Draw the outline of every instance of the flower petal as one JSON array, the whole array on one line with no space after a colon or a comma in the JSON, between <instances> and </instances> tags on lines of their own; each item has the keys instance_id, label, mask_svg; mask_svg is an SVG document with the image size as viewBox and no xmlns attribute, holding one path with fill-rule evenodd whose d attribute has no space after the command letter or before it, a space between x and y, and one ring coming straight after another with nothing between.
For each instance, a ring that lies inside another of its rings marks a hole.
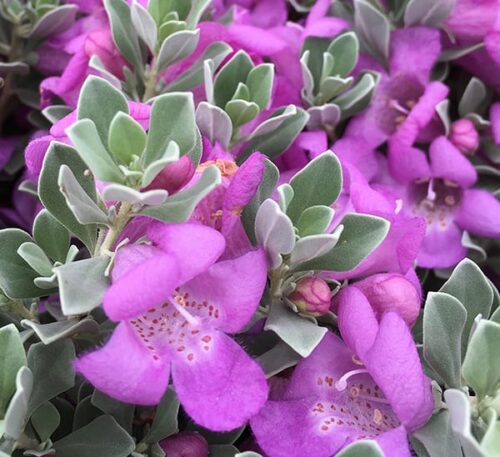
<instances>
[{"instance_id":1,"label":"flower petal","mask_svg":"<svg viewBox=\"0 0 500 457\"><path fill-rule=\"evenodd\" d=\"M461 205L455 217L456 222L464 229L476 235L494 238L500 237L500 202L490 193L484 190L479 190L475 189L466 191L464 193Z\"/></svg>"},{"instance_id":2,"label":"flower petal","mask_svg":"<svg viewBox=\"0 0 500 457\"><path fill-rule=\"evenodd\" d=\"M203 346L199 347L189 347L193 355L191 360L184 358L174 360L172 367L172 372L175 388L180 401L187 413L199 424L209 429L219 431L228 431L243 425L263 407L268 395L268 386L262 369L239 345L226 335L218 332L212 332L209 349L205 351Z\"/></svg>"},{"instance_id":3,"label":"flower petal","mask_svg":"<svg viewBox=\"0 0 500 457\"><path fill-rule=\"evenodd\" d=\"M376 440L384 452L385 457L411 457L412 454L409 446L407 433L403 425L381 434L377 436Z\"/></svg>"},{"instance_id":4,"label":"flower petal","mask_svg":"<svg viewBox=\"0 0 500 457\"><path fill-rule=\"evenodd\" d=\"M433 408L433 401L430 381L424 374L414 340L405 322L397 313L388 312L381 319L379 331L370 350L364 354L363 361L377 385L381 388L401 422L411 431L423 425L430 418Z\"/></svg>"},{"instance_id":5,"label":"flower petal","mask_svg":"<svg viewBox=\"0 0 500 457\"><path fill-rule=\"evenodd\" d=\"M219 311L217 317L212 316L213 325L224 332L235 333L242 329L248 322L255 312L262 296L267 278L267 263L265 253L261 248L247 253L235 259L218 262L179 289L180 294L188 293L191 301L195 301L199 303L206 302ZM196 309L192 312L196 315Z\"/></svg>"},{"instance_id":6,"label":"flower petal","mask_svg":"<svg viewBox=\"0 0 500 457\"><path fill-rule=\"evenodd\" d=\"M116 267L120 275L117 278L106 292L103 302L104 309L109 318L116 321L126 319L130 319L163 302L169 298L176 287L180 284L177 259L149 246L124 247L119 253ZM122 263L126 265L122 267Z\"/></svg>"},{"instance_id":7,"label":"flower petal","mask_svg":"<svg viewBox=\"0 0 500 457\"><path fill-rule=\"evenodd\" d=\"M186 282L193 278L200 273L204 271L218 259L224 250L225 246L225 241L223 236L217 231L209 227L198 224L191 223L179 224L167 224L159 222L153 222L148 231L148 237L162 249L166 254L175 257L179 274L179 284Z\"/></svg>"},{"instance_id":8,"label":"flower petal","mask_svg":"<svg viewBox=\"0 0 500 457\"><path fill-rule=\"evenodd\" d=\"M427 226L427 230L419 253L417 258L417 262L420 267L429 268L447 268L452 267L465 257L467 253L466 249L462 244L461 240L462 236L462 231L454 222L449 222L443 229L437 224L432 224Z\"/></svg>"},{"instance_id":9,"label":"flower petal","mask_svg":"<svg viewBox=\"0 0 500 457\"><path fill-rule=\"evenodd\" d=\"M158 404L167 387L169 376L169 362L162 359L153 359L153 355L149 353L139 341L128 323L122 322L117 326L108 342L101 348L82 356L74 362L75 369L89 380L96 388L110 396L121 401L131 403L149 405Z\"/></svg>"},{"instance_id":10,"label":"flower petal","mask_svg":"<svg viewBox=\"0 0 500 457\"><path fill-rule=\"evenodd\" d=\"M469 160L444 136L440 136L431 143L429 151L432 177L446 179L454 182L465 188L471 187L477 179L477 172Z\"/></svg>"},{"instance_id":11,"label":"flower petal","mask_svg":"<svg viewBox=\"0 0 500 457\"><path fill-rule=\"evenodd\" d=\"M371 347L376 337L379 326L377 319L373 310L365 295L357 288L352 286L344 289L335 297L338 304L338 312L339 328L342 336L347 345L359 358L363 359L364 355Z\"/></svg>"}]
</instances>

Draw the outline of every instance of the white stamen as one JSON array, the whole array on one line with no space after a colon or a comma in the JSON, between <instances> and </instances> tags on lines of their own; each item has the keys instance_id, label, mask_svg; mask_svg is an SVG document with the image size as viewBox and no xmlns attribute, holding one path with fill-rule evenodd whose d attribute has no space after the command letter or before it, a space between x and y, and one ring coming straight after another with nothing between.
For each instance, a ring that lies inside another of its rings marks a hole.
<instances>
[{"instance_id":1,"label":"white stamen","mask_svg":"<svg viewBox=\"0 0 500 457\"><path fill-rule=\"evenodd\" d=\"M347 387L347 380L354 375L368 373L368 369L357 369L348 372L335 382L335 387L338 391L342 391L346 389Z\"/></svg>"}]
</instances>

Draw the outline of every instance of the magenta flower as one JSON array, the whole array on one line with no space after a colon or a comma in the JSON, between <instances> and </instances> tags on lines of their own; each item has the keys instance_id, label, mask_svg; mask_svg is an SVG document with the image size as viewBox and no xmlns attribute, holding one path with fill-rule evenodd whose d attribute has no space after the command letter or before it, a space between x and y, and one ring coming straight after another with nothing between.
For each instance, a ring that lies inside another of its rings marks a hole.
<instances>
[{"instance_id":1,"label":"magenta flower","mask_svg":"<svg viewBox=\"0 0 500 457\"><path fill-rule=\"evenodd\" d=\"M396 145L403 141L413 143L418 135L428 126L435 114L435 106L448 95L448 88L440 82L430 82L430 72L441 50L440 37L437 30L426 27L412 27L404 29L395 30L391 35L389 65L389 72L385 73L381 68L374 68L382 74L371 104L366 111L352 119L346 132L346 136L351 137L363 138L367 144L372 147L378 146L387 140ZM409 134L415 137L411 140L407 138Z\"/></svg>"},{"instance_id":2,"label":"magenta flower","mask_svg":"<svg viewBox=\"0 0 500 457\"><path fill-rule=\"evenodd\" d=\"M109 318L119 323L111 338L102 348L81 357L75 363L75 368L100 390L122 401L139 404L157 404L166 390L171 372L174 386L180 401L187 413L199 424L213 430L226 431L241 426L260 409L266 400L268 388L263 371L227 333L236 333L246 325L256 310L266 282L267 270L264 251L258 249L232 260L216 262L226 247L224 237L211 228L195 224L170 224L152 223L147 234L154 244L125 247L118 252L112 276L113 282L104 299L104 309Z\"/></svg>"},{"instance_id":3,"label":"magenta flower","mask_svg":"<svg viewBox=\"0 0 500 457\"><path fill-rule=\"evenodd\" d=\"M318 457L330 457L350 443L360 439L375 439L388 457L407 457L411 455L406 434L420 427L431 417L433 407L430 380L424 375L414 341L404 321L396 312L385 313L378 322L366 298L359 290L351 287L341 292L344 296L339 309L339 327L345 342L329 332L310 356L299 363L292 374L287 386L274 393L259 414L251 420L251 426L259 444L269 457L285 457L311 455Z\"/></svg>"},{"instance_id":4,"label":"magenta flower","mask_svg":"<svg viewBox=\"0 0 500 457\"><path fill-rule=\"evenodd\" d=\"M500 237L500 203L490 192L472 188L477 180L477 172L467 158L445 137L441 136L432 142L429 149L429 160L422 150L415 148L395 150L389 155L389 168L393 176L406 185L403 192L403 211L408 215L424 217L427 224L425 237L417 259L419 266L430 268L449 268L464 258L467 252L461 242L463 230L479 236L494 238Z\"/></svg>"}]
</instances>

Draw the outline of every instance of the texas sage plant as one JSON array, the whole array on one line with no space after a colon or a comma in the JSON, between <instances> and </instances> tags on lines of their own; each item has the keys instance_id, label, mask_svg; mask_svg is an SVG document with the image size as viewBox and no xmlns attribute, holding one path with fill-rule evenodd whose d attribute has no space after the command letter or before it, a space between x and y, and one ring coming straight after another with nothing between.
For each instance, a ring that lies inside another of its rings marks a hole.
<instances>
[{"instance_id":1,"label":"texas sage plant","mask_svg":"<svg viewBox=\"0 0 500 457\"><path fill-rule=\"evenodd\" d=\"M0 0L0 457L500 457L500 96L500 3L491 0Z\"/></svg>"}]
</instances>

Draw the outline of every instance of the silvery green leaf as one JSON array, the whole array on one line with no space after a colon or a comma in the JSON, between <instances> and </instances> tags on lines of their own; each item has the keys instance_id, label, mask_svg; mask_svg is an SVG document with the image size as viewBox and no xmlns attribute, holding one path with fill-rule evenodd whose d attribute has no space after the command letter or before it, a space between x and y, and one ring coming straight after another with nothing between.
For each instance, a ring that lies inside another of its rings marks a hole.
<instances>
[{"instance_id":1,"label":"silvery green leaf","mask_svg":"<svg viewBox=\"0 0 500 457\"><path fill-rule=\"evenodd\" d=\"M70 245L70 235L67 229L54 217L45 208L39 212L34 221L33 228L33 236L36 242L52 260L57 261L64 262Z\"/></svg>"},{"instance_id":2,"label":"silvery green leaf","mask_svg":"<svg viewBox=\"0 0 500 457\"><path fill-rule=\"evenodd\" d=\"M292 221L297 221L304 210L312 206L321 205L330 206L338 197L342 188L342 173L340 163L337 157L330 151L326 151L312 160L301 170L292 177L290 184L294 191L294 197L289 206L287 212Z\"/></svg>"},{"instance_id":3,"label":"silvery green leaf","mask_svg":"<svg viewBox=\"0 0 500 457\"><path fill-rule=\"evenodd\" d=\"M47 291L37 288L32 281L39 275L17 253L18 248L24 243L33 241L29 235L21 230L17 229L5 229L0 231L0 288L11 298L31 298L46 295Z\"/></svg>"},{"instance_id":4,"label":"silvery green leaf","mask_svg":"<svg viewBox=\"0 0 500 457\"><path fill-rule=\"evenodd\" d=\"M25 242L21 244L17 250L18 255L29 265L38 273L43 276L52 276L52 263L42 249L36 244L32 242Z\"/></svg>"},{"instance_id":5,"label":"silvery green leaf","mask_svg":"<svg viewBox=\"0 0 500 457\"><path fill-rule=\"evenodd\" d=\"M486 87L482 81L476 77L472 77L467 86L458 105L459 114L462 118L471 113L475 113L482 114L483 112L482 106L483 107L488 95Z\"/></svg>"},{"instance_id":6,"label":"silvery green leaf","mask_svg":"<svg viewBox=\"0 0 500 457\"><path fill-rule=\"evenodd\" d=\"M326 126L336 127L341 118L341 110L336 104L332 103L328 103L321 106L315 106L308 109L307 111L309 115L308 127L313 130L322 129Z\"/></svg>"},{"instance_id":7,"label":"silvery green leaf","mask_svg":"<svg viewBox=\"0 0 500 457\"><path fill-rule=\"evenodd\" d=\"M451 427L455 433L459 434L459 439L466 457L487 457L485 453L482 452L477 442L471 432L471 409L469 399L465 393L457 389L449 389L444 392L444 396L450 415Z\"/></svg>"},{"instance_id":8,"label":"silvery green leaf","mask_svg":"<svg viewBox=\"0 0 500 457\"><path fill-rule=\"evenodd\" d=\"M315 100L316 105L321 105L331 100L336 96L342 93L351 86L354 80L352 76L347 77L329 76L322 80L319 92Z\"/></svg>"},{"instance_id":9,"label":"silvery green leaf","mask_svg":"<svg viewBox=\"0 0 500 457\"><path fill-rule=\"evenodd\" d=\"M196 112L196 122L202 133L213 143L218 142L227 150L232 134L232 126L231 119L226 112L219 107L202 101L198 106Z\"/></svg>"},{"instance_id":10,"label":"silvery green leaf","mask_svg":"<svg viewBox=\"0 0 500 457\"><path fill-rule=\"evenodd\" d=\"M390 227L390 223L385 219L374 216L362 214L346 214L339 224L344 227L338 243L330 252L323 256L301 265L301 270L330 271L344 272L354 269L378 247L386 237Z\"/></svg>"},{"instance_id":11,"label":"silvery green leaf","mask_svg":"<svg viewBox=\"0 0 500 457\"><path fill-rule=\"evenodd\" d=\"M89 119L82 119L77 122L67 129L66 132L80 155L96 177L101 181L114 182L124 182L124 176L105 148L99 137L95 123Z\"/></svg>"},{"instance_id":12,"label":"silvery green leaf","mask_svg":"<svg viewBox=\"0 0 500 457\"><path fill-rule=\"evenodd\" d=\"M236 128L254 119L259 113L259 108L257 104L253 102L249 102L244 100L231 100L226 104L225 109L226 113L228 114L232 122L234 127Z\"/></svg>"},{"instance_id":13,"label":"silvery green leaf","mask_svg":"<svg viewBox=\"0 0 500 457\"><path fill-rule=\"evenodd\" d=\"M470 340L464 360L462 368L463 377L474 390L477 396L481 399L488 395L494 396L498 387L500 380L500 354L498 350L500 343L500 324L482 319L479 322Z\"/></svg>"},{"instance_id":14,"label":"silvery green leaf","mask_svg":"<svg viewBox=\"0 0 500 457\"><path fill-rule=\"evenodd\" d=\"M323 52L323 62L321 72L320 81L322 81L329 77L332 73L334 66L335 59L333 55L327 52Z\"/></svg>"},{"instance_id":15,"label":"silvery green leaf","mask_svg":"<svg viewBox=\"0 0 500 457\"><path fill-rule=\"evenodd\" d=\"M39 438L42 443L48 440L59 426L61 417L56 407L51 402L46 402L34 411L31 417L31 422Z\"/></svg>"},{"instance_id":16,"label":"silvery green leaf","mask_svg":"<svg viewBox=\"0 0 500 457\"><path fill-rule=\"evenodd\" d=\"M55 273L54 273L49 276L44 276L38 277L34 279L34 284L41 289L45 289L47 290L54 289L58 287L57 277Z\"/></svg>"},{"instance_id":17,"label":"silvery green leaf","mask_svg":"<svg viewBox=\"0 0 500 457\"><path fill-rule=\"evenodd\" d=\"M208 59L203 64L204 87L205 91L206 98L208 103L213 104L214 102L214 79L215 65L212 60Z\"/></svg>"},{"instance_id":18,"label":"silvery green leaf","mask_svg":"<svg viewBox=\"0 0 500 457\"><path fill-rule=\"evenodd\" d=\"M277 129L280 125L288 119L292 117L297 114L297 109L295 105L288 105L285 109L282 114L274 117L271 117L260 124L251 134L248 138L249 140L257 137L263 135L270 133Z\"/></svg>"},{"instance_id":19,"label":"silvery green leaf","mask_svg":"<svg viewBox=\"0 0 500 457\"><path fill-rule=\"evenodd\" d=\"M450 62L459 59L480 49L484 48L484 42L480 42L475 44L456 48L452 48L443 50L437 60L439 62Z\"/></svg>"},{"instance_id":20,"label":"silvery green leaf","mask_svg":"<svg viewBox=\"0 0 500 457\"><path fill-rule=\"evenodd\" d=\"M317 206L312 206L303 211L296 225L298 232L301 237L325 233L331 224L336 211L328 206L320 205Z\"/></svg>"},{"instance_id":21,"label":"silvery green leaf","mask_svg":"<svg viewBox=\"0 0 500 457\"><path fill-rule=\"evenodd\" d=\"M446 293L455 297L464 307L467 312L467 317L463 332L462 343L462 356L464 356L472 324L477 315L481 315L486 318L490 315L493 299L493 292L487 278L481 270L475 263L468 259L463 259L455 268L451 276L441 288L440 292Z\"/></svg>"},{"instance_id":22,"label":"silvery green leaf","mask_svg":"<svg viewBox=\"0 0 500 457\"><path fill-rule=\"evenodd\" d=\"M162 398L157 408L154 420L149 431L143 440L146 443L151 444L159 441L177 432L178 432L178 416L180 404L178 399L175 393L172 389L168 389Z\"/></svg>"},{"instance_id":23,"label":"silvery green leaf","mask_svg":"<svg viewBox=\"0 0 500 457\"><path fill-rule=\"evenodd\" d=\"M82 320L72 319L42 324L28 320L20 321L24 328L32 328L40 340L47 345L52 343L60 339L70 337L75 334L80 333L93 333L97 334L99 331L99 326L95 320L91 319L84 319Z\"/></svg>"},{"instance_id":24,"label":"silvery green leaf","mask_svg":"<svg viewBox=\"0 0 500 457\"><path fill-rule=\"evenodd\" d=\"M212 60L214 69L217 68L232 50L232 49L227 43L221 42L216 42L207 47L202 56L188 69L177 79L167 85L168 91L185 91L202 84L204 79L204 62L208 60ZM207 97L207 100L210 104L212 100Z\"/></svg>"},{"instance_id":25,"label":"silvery green leaf","mask_svg":"<svg viewBox=\"0 0 500 457\"><path fill-rule=\"evenodd\" d=\"M110 184L103 189L102 194L103 199L107 201L119 201L142 205L157 206L162 204L167 200L168 192L162 189L157 189L141 192L126 186L115 184Z\"/></svg>"},{"instance_id":26,"label":"silvery green leaf","mask_svg":"<svg viewBox=\"0 0 500 457\"><path fill-rule=\"evenodd\" d=\"M67 115L71 113L72 109L65 105L52 105L47 107L42 110L42 114L53 124L65 117Z\"/></svg>"},{"instance_id":27,"label":"silvery green leaf","mask_svg":"<svg viewBox=\"0 0 500 457\"><path fill-rule=\"evenodd\" d=\"M255 234L255 218L258 210L263 201L270 197L271 197L279 178L279 170L270 160L266 159L264 161L264 176L254 196L248 205L244 209L241 217L242 223L249 238L255 246L256 243Z\"/></svg>"},{"instance_id":28,"label":"silvery green leaf","mask_svg":"<svg viewBox=\"0 0 500 457\"><path fill-rule=\"evenodd\" d=\"M27 362L23 344L19 332L13 323L0 328L0 417L3 417L7 406L12 395L16 389L16 376L21 367L25 366Z\"/></svg>"},{"instance_id":29,"label":"silvery green leaf","mask_svg":"<svg viewBox=\"0 0 500 457\"><path fill-rule=\"evenodd\" d=\"M358 60L359 48L359 42L356 35L352 30L347 32L343 33L334 39L328 47L327 52L334 57L334 65L329 74L332 76L338 75L342 77L349 75L356 65Z\"/></svg>"},{"instance_id":30,"label":"silvery green leaf","mask_svg":"<svg viewBox=\"0 0 500 457\"><path fill-rule=\"evenodd\" d=\"M167 201L163 204L158 206L146 207L141 210L137 215L146 215L163 221L180 223L186 221L191 215L197 204L217 186L221 181L221 176L217 166L211 165L205 169L197 182L190 187L169 197Z\"/></svg>"},{"instance_id":31,"label":"silvery green leaf","mask_svg":"<svg viewBox=\"0 0 500 457\"><path fill-rule=\"evenodd\" d=\"M209 449L210 455L216 456L219 457L235 457L239 451L238 450L235 446L231 445L221 444L216 444L212 445L209 445Z\"/></svg>"},{"instance_id":32,"label":"silvery green leaf","mask_svg":"<svg viewBox=\"0 0 500 457\"><path fill-rule=\"evenodd\" d=\"M279 197L279 206L282 211L286 213L286 211L290 203L293 198L294 193L293 189L288 183L284 183L277 188L277 190Z\"/></svg>"},{"instance_id":33,"label":"silvery green leaf","mask_svg":"<svg viewBox=\"0 0 500 457\"><path fill-rule=\"evenodd\" d=\"M299 239L296 243L295 247L290 256L290 265L296 265L321 256L330 251L337 243L340 237L343 227L339 227L340 230L336 230L333 234L324 234L312 235Z\"/></svg>"},{"instance_id":34,"label":"silvery green leaf","mask_svg":"<svg viewBox=\"0 0 500 457\"><path fill-rule=\"evenodd\" d=\"M260 110L264 110L268 104L272 93L274 77L274 64L264 63L253 68L248 75L246 83L250 92L250 100L256 103Z\"/></svg>"},{"instance_id":35,"label":"silvery green leaf","mask_svg":"<svg viewBox=\"0 0 500 457\"><path fill-rule=\"evenodd\" d=\"M142 187L146 187L150 185L159 173L164 169L167 164L174 162L178 160L180 156L180 150L178 145L174 141L170 141L162 157L159 159L149 164L144 171L142 178Z\"/></svg>"},{"instance_id":36,"label":"silvery green leaf","mask_svg":"<svg viewBox=\"0 0 500 457\"><path fill-rule=\"evenodd\" d=\"M262 204L257 212L255 220L255 231L257 243L265 248L268 258L270 269L275 269L282 263L281 254L287 254L291 253L295 245L295 234L292 222L288 216L282 212L278 204L273 199L267 199Z\"/></svg>"},{"instance_id":37,"label":"silvery green leaf","mask_svg":"<svg viewBox=\"0 0 500 457\"><path fill-rule=\"evenodd\" d=\"M51 10L40 18L30 32L30 36L39 40L43 39L52 35L55 35L63 32L70 28L75 20L78 9L76 5L69 4L71 5L63 5Z\"/></svg>"},{"instance_id":38,"label":"silvery green leaf","mask_svg":"<svg viewBox=\"0 0 500 457\"><path fill-rule=\"evenodd\" d=\"M239 82L235 91L231 98L231 100L238 100L249 101L250 99L250 93L249 89L246 84L242 83L244 82Z\"/></svg>"},{"instance_id":39,"label":"silvery green leaf","mask_svg":"<svg viewBox=\"0 0 500 457\"><path fill-rule=\"evenodd\" d=\"M462 351L461 346L462 334L467 318L467 312L461 303L454 297L442 292L429 292L425 307L423 324L424 358L430 366L449 387L461 387L462 383L461 378Z\"/></svg>"},{"instance_id":40,"label":"silvery green leaf","mask_svg":"<svg viewBox=\"0 0 500 457\"><path fill-rule=\"evenodd\" d=\"M104 5L110 21L113 40L116 45L126 59L136 70L141 71L143 64L143 59L137 34L132 23L130 8L127 3L120 0L104 0Z\"/></svg>"},{"instance_id":41,"label":"silvery green leaf","mask_svg":"<svg viewBox=\"0 0 500 457\"><path fill-rule=\"evenodd\" d=\"M58 143L52 143L46 154L39 181L39 190L40 198L46 209L62 224L72 233L81 240L92 251L96 241L97 225L84 225L78 222L72 211L67 205L65 198L62 194L57 183L60 167L64 164L70 167L73 173L85 191L92 199L96 200L96 192L95 183L92 176L88 173L86 173L87 167L85 163L74 149L68 146Z\"/></svg>"},{"instance_id":42,"label":"silvery green leaf","mask_svg":"<svg viewBox=\"0 0 500 457\"><path fill-rule=\"evenodd\" d=\"M262 455L252 451L244 451L246 452L239 453L234 456L236 457L262 457Z\"/></svg>"},{"instance_id":43,"label":"silvery green leaf","mask_svg":"<svg viewBox=\"0 0 500 457\"><path fill-rule=\"evenodd\" d=\"M165 39L160 48L157 58L156 65L157 71L161 71L167 67L187 57L192 54L198 45L200 30L187 30L176 32Z\"/></svg>"},{"instance_id":44,"label":"silvery green leaf","mask_svg":"<svg viewBox=\"0 0 500 457\"><path fill-rule=\"evenodd\" d=\"M196 27L206 9L212 1L210 0L194 0L191 5L191 9L187 18L187 23L190 28Z\"/></svg>"},{"instance_id":45,"label":"silvery green leaf","mask_svg":"<svg viewBox=\"0 0 500 457\"><path fill-rule=\"evenodd\" d=\"M140 4L134 1L131 6L130 10L131 14L131 20L134 27L140 38L145 42L152 53L154 54L157 40L157 26L151 14Z\"/></svg>"},{"instance_id":46,"label":"silvery green leaf","mask_svg":"<svg viewBox=\"0 0 500 457\"><path fill-rule=\"evenodd\" d=\"M29 65L23 62L0 62L0 76L4 76L9 74L22 75L27 75L30 69Z\"/></svg>"},{"instance_id":47,"label":"silvery green leaf","mask_svg":"<svg viewBox=\"0 0 500 457\"><path fill-rule=\"evenodd\" d=\"M82 224L110 224L110 220L106 213L92 200L81 186L68 166L62 165L59 171L58 183L61 192L64 196L67 204L77 219ZM47 277L51 274L45 274Z\"/></svg>"},{"instance_id":48,"label":"silvery green leaf","mask_svg":"<svg viewBox=\"0 0 500 457\"><path fill-rule=\"evenodd\" d=\"M324 327L320 327L311 321L300 316L284 305L280 302L276 302L272 304L265 326L265 330L269 330L275 333L289 346L302 357L308 357L320 342L328 330Z\"/></svg>"},{"instance_id":49,"label":"silvery green leaf","mask_svg":"<svg viewBox=\"0 0 500 457\"><path fill-rule=\"evenodd\" d=\"M107 144L112 154L120 161L125 164L129 165L135 156L140 157L145 147L147 136L145 131L139 123L129 115L123 112L118 112L113 119L110 125L108 140Z\"/></svg>"},{"instance_id":50,"label":"silvery green leaf","mask_svg":"<svg viewBox=\"0 0 500 457\"><path fill-rule=\"evenodd\" d=\"M116 421L112 416L106 415L98 417L89 424L84 427L79 429L59 440L54 442L53 446L58 457L95 457L99 456L114 457L127 457L135 448L135 444L132 438Z\"/></svg>"},{"instance_id":51,"label":"silvery green leaf","mask_svg":"<svg viewBox=\"0 0 500 457\"><path fill-rule=\"evenodd\" d=\"M387 18L376 8L366 0L354 0L354 7L355 11L354 16L354 22L356 31L363 39L365 45L372 51L375 56L385 62L388 58L389 52L390 24Z\"/></svg>"},{"instance_id":52,"label":"silvery green leaf","mask_svg":"<svg viewBox=\"0 0 500 457\"><path fill-rule=\"evenodd\" d=\"M342 112L343 119L365 108L369 103L377 82L373 74L369 73L365 73L357 83L349 90L335 99L335 104L338 105Z\"/></svg>"},{"instance_id":53,"label":"silvery green leaf","mask_svg":"<svg viewBox=\"0 0 500 457\"><path fill-rule=\"evenodd\" d=\"M405 10L404 19L405 26L425 25L433 27L439 26L450 14L455 6L456 0L410 0Z\"/></svg>"},{"instance_id":54,"label":"silvery green leaf","mask_svg":"<svg viewBox=\"0 0 500 457\"><path fill-rule=\"evenodd\" d=\"M269 378L279 373L287 368L294 366L301 360L301 356L296 352L287 344L280 340L273 348L258 357L256 360L263 370L267 378Z\"/></svg>"},{"instance_id":55,"label":"silvery green leaf","mask_svg":"<svg viewBox=\"0 0 500 457\"><path fill-rule=\"evenodd\" d=\"M449 103L450 105L449 99L445 99L440 102L436 105L435 109L438 115L441 120L445 130L445 134L447 137L450 131L451 123L451 122L449 114Z\"/></svg>"},{"instance_id":56,"label":"silvery green leaf","mask_svg":"<svg viewBox=\"0 0 500 457\"><path fill-rule=\"evenodd\" d=\"M309 116L303 109L297 107L296 114L290 117L283 122L273 131L259 136L250 140L243 152L237 157L240 164L250 156L254 151L258 151L272 158L276 157L286 150L293 142L302 131L308 120ZM281 108L273 112L269 119L276 117L281 116L287 108Z\"/></svg>"},{"instance_id":57,"label":"silvery green leaf","mask_svg":"<svg viewBox=\"0 0 500 457\"><path fill-rule=\"evenodd\" d=\"M487 456L496 454L500 448L500 420L498 420L496 411L492 408L489 408L485 415L490 416L484 419L488 425L485 433L481 441L481 448Z\"/></svg>"},{"instance_id":58,"label":"silvery green leaf","mask_svg":"<svg viewBox=\"0 0 500 457\"><path fill-rule=\"evenodd\" d=\"M105 272L110 260L106 255L89 259L81 260L53 268L58 278L61 306L64 315L69 316L88 313L93 309L101 304L105 292L108 286L108 281L105 276Z\"/></svg>"},{"instance_id":59,"label":"silvery green leaf","mask_svg":"<svg viewBox=\"0 0 500 457\"><path fill-rule=\"evenodd\" d=\"M4 417L4 436L9 439L17 440L23 432L28 419L28 405L33 387L33 375L31 370L28 367L24 366L18 370L16 377L16 390L10 402Z\"/></svg>"},{"instance_id":60,"label":"silvery green leaf","mask_svg":"<svg viewBox=\"0 0 500 457\"><path fill-rule=\"evenodd\" d=\"M112 73L105 67L101 60L97 55L92 55L89 61L89 67L94 69L98 72L100 76L114 87L120 90L122 84L120 80Z\"/></svg>"},{"instance_id":61,"label":"silvery green leaf","mask_svg":"<svg viewBox=\"0 0 500 457\"><path fill-rule=\"evenodd\" d=\"M349 445L336 454L337 457L384 457L384 453L376 441L372 440L359 440Z\"/></svg>"},{"instance_id":62,"label":"silvery green leaf","mask_svg":"<svg viewBox=\"0 0 500 457\"><path fill-rule=\"evenodd\" d=\"M113 119L120 110L125 113L129 112L127 100L121 90L102 78L91 75L85 80L80 93L77 110L78 120L90 120L94 122L102 144L106 144L108 140L110 124Z\"/></svg>"},{"instance_id":63,"label":"silvery green leaf","mask_svg":"<svg viewBox=\"0 0 500 457\"><path fill-rule=\"evenodd\" d=\"M222 108L224 108L228 101L231 100L240 82L245 82L250 72L254 67L253 63L247 53L241 50L240 50L226 63L218 73L214 83L214 100L216 105Z\"/></svg>"},{"instance_id":64,"label":"silvery green leaf","mask_svg":"<svg viewBox=\"0 0 500 457\"><path fill-rule=\"evenodd\" d=\"M105 413L111 415L118 423L122 427L129 433L132 433L132 428L135 410L135 405L129 403L125 403L110 397L96 389L91 396L91 403Z\"/></svg>"},{"instance_id":65,"label":"silvery green leaf","mask_svg":"<svg viewBox=\"0 0 500 457\"><path fill-rule=\"evenodd\" d=\"M314 82L314 78L308 65L309 61L310 54L310 50L306 50L302 55L300 61L302 74L303 86L302 93L303 97L308 103L312 104L314 97L314 88L315 84Z\"/></svg>"},{"instance_id":66,"label":"silvery green leaf","mask_svg":"<svg viewBox=\"0 0 500 457\"><path fill-rule=\"evenodd\" d=\"M36 198L38 198L37 186L36 185L33 181L29 180L24 180L18 185L18 190Z\"/></svg>"},{"instance_id":67,"label":"silvery green leaf","mask_svg":"<svg viewBox=\"0 0 500 457\"><path fill-rule=\"evenodd\" d=\"M177 143L182 153L185 154L195 148L197 141L197 129L195 119L195 111L193 95L190 93L180 93L175 92L162 95L156 98L153 104L146 148L144 155L144 164L146 166L162 157L170 142L173 141Z\"/></svg>"},{"instance_id":68,"label":"silvery green leaf","mask_svg":"<svg viewBox=\"0 0 500 457\"><path fill-rule=\"evenodd\" d=\"M421 428L413 432L412 437L412 444L416 447L414 440L417 440L420 445L424 447L428 455L435 457L440 457L461 456L461 450L460 443L457 436L451 428L449 413L447 410L442 410L432 416L428 423Z\"/></svg>"}]
</instances>

